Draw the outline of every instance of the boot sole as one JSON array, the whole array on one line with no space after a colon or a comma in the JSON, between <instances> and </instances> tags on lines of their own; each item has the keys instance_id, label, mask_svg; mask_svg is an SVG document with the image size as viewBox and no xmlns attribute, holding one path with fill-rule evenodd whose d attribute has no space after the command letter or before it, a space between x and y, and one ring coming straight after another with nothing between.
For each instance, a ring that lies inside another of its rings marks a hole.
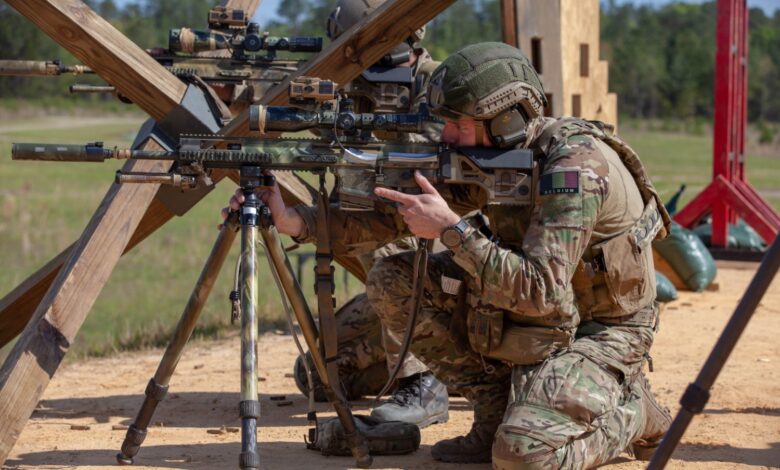
<instances>
[{"instance_id":1,"label":"boot sole","mask_svg":"<svg viewBox=\"0 0 780 470\"><path fill-rule=\"evenodd\" d=\"M486 455L482 454L456 455L458 456L440 455L433 455L432 451L432 456L435 460L447 463L458 463L471 464L490 463L492 456L490 452Z\"/></svg>"}]
</instances>

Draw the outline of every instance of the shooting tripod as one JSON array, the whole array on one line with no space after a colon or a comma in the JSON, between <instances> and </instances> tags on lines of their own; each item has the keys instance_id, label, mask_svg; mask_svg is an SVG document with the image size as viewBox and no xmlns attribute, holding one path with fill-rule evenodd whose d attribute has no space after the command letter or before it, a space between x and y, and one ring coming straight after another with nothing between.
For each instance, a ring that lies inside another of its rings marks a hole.
<instances>
[{"instance_id":1,"label":"shooting tripod","mask_svg":"<svg viewBox=\"0 0 780 470\"><path fill-rule=\"evenodd\" d=\"M694 382L689 385L680 400L681 408L659 446L654 453L647 468L651 470L659 470L665 467L695 414L702 413L710 396L710 390L725 363L777 273L780 268L780 236L777 236L765 255L762 262L729 321Z\"/></svg>"},{"instance_id":2,"label":"shooting tripod","mask_svg":"<svg viewBox=\"0 0 780 470\"><path fill-rule=\"evenodd\" d=\"M260 465L256 437L257 420L260 415L260 404L257 398L257 340L258 322L256 312L258 301L257 257L256 249L261 240L267 252L270 268L296 317L327 395L343 426L358 467L367 468L373 463L365 440L356 428L351 411L342 393L334 361L326 364L335 352L335 322L333 318L332 273L329 240L318 237L317 261L318 295L321 338L303 293L272 221L269 208L256 196L255 190L270 187L275 183L273 177L265 174L261 166L243 166L240 171L240 184L245 200L238 213L231 213L222 228L155 374L146 388L144 401L133 423L129 428L117 458L119 464L130 465L144 440L155 409L166 396L170 379L239 229L241 233L240 291L230 293L234 305L238 304L241 321L241 400L239 404L239 415L242 421L239 466L242 470L258 469ZM327 197L324 174L320 174L320 220L327 228ZM316 417L310 413L309 419L314 422L316 435Z\"/></svg>"}]
</instances>

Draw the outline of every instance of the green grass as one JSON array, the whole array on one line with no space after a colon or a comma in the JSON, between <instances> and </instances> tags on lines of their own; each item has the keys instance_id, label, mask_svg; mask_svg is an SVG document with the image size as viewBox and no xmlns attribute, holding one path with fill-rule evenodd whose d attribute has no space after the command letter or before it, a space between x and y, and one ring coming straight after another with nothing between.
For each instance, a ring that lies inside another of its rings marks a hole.
<instances>
[{"instance_id":1,"label":"green grass","mask_svg":"<svg viewBox=\"0 0 780 470\"><path fill-rule=\"evenodd\" d=\"M638 153L645 164L662 198L667 201L683 183L687 188L680 201L679 209L696 196L710 182L712 175L712 137L707 133L701 135L621 128L620 134ZM746 169L749 181L776 210L780 211L780 148L774 147L758 153L748 151Z\"/></svg>"},{"instance_id":2,"label":"green grass","mask_svg":"<svg viewBox=\"0 0 780 470\"><path fill-rule=\"evenodd\" d=\"M143 118L93 119L66 117L0 121L0 266L0 295L4 295L78 238L103 197L120 163L114 162L99 164L13 162L9 159L11 142L47 142L80 143L103 139L109 145L129 146ZM232 183L224 182L184 217L174 219L121 259L91 311L73 345L69 357L107 354L115 351L165 344L178 319L217 235L218 213L234 190ZM689 186L682 202L690 201L709 180L711 173L711 138L704 135L624 128L621 134L641 155L665 200L683 183ZM235 246L202 313L197 335L218 336L230 328L228 296L231 288L236 252ZM760 156L749 156L748 173L753 184L768 195L767 199L779 210L780 152L762 151ZM284 321L279 295L264 263L261 270L262 304L260 315L264 328L283 327ZM354 278L344 290L340 268L337 272L337 297L341 303L361 288ZM304 270L303 288L314 306L312 264L310 260Z\"/></svg>"},{"instance_id":3,"label":"green grass","mask_svg":"<svg viewBox=\"0 0 780 470\"><path fill-rule=\"evenodd\" d=\"M128 146L143 119L114 123L108 118L103 124L65 129L50 129L52 120L38 120L29 124L41 129L4 131L3 125L19 127L25 124L0 122L0 176L3 182L0 192L0 265L0 294L4 295L78 238L105 194L120 163L108 162L102 164L33 162L13 162L10 158L11 142L43 142L84 143L100 139L111 145ZM231 182L225 181L185 216L175 218L121 259L91 311L73 345L69 356L100 355L123 349L165 344L180 315L218 233L219 212L235 189ZM238 246L234 246L201 316L198 332L210 336L218 336L230 327L228 294L231 288ZM263 261L260 280L262 305L260 312L262 328L276 328L285 325L280 298L267 267ZM313 303L312 261L308 261L301 285ZM342 301L359 287L359 283L352 278L349 293L340 287L336 295ZM340 282L343 274L338 269L337 278Z\"/></svg>"}]
</instances>

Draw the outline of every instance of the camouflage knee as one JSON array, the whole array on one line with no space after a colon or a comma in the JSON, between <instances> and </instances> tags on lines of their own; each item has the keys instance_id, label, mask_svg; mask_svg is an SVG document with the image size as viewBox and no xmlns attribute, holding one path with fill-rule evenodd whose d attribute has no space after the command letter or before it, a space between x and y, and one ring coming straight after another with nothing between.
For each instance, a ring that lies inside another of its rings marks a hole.
<instances>
[{"instance_id":1,"label":"camouflage knee","mask_svg":"<svg viewBox=\"0 0 780 470\"><path fill-rule=\"evenodd\" d=\"M492 449L492 461L494 470L554 470L561 468L559 455L560 449L556 449L544 442L529 436L513 426L504 424L500 426L495 436Z\"/></svg>"},{"instance_id":2,"label":"camouflage knee","mask_svg":"<svg viewBox=\"0 0 780 470\"><path fill-rule=\"evenodd\" d=\"M366 282L366 294L373 309L386 325L392 330L395 325L404 325L407 310L406 305L411 295L412 283L411 261L415 253L401 253L377 261L369 273Z\"/></svg>"}]
</instances>

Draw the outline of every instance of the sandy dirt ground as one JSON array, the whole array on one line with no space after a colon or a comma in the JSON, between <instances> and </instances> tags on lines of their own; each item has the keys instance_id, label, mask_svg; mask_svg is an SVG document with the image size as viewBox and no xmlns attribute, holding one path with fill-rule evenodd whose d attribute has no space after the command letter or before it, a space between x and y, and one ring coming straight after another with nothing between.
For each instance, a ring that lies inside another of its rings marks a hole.
<instances>
[{"instance_id":1,"label":"sandy dirt ground","mask_svg":"<svg viewBox=\"0 0 780 470\"><path fill-rule=\"evenodd\" d=\"M41 468L111 468L125 433L122 427L130 424L143 398L143 389L156 367L162 351L154 350L68 364L57 373L3 468L14 469ZM703 414L695 418L669 467L689 469L780 468L780 324L780 278L770 290L712 390L712 398ZM169 399L160 405L145 444L136 460L135 469L207 469L236 468L241 444L236 409L239 385L238 336L226 340L200 342L189 345L173 379ZM654 350L655 372L649 375L661 402L676 412L678 399L688 383L693 381L754 272L754 266L732 266L718 273L719 292L681 293L680 299L666 307ZM304 448L306 400L298 394L290 374L296 351L289 335L265 334L260 340L260 396L264 416L259 423L260 455L265 469L331 469L352 467L353 459L345 457L323 457ZM446 469L458 467L433 461L429 448L439 439L453 437L468 431L472 412L461 397L451 401L450 422L423 429L421 450L409 456L375 458L374 468ZM645 468L625 455L607 468L625 470ZM273 395L286 395L293 404L281 407L269 398ZM368 412L369 401L355 403L356 412ZM476 470L489 465L469 465Z\"/></svg>"}]
</instances>

